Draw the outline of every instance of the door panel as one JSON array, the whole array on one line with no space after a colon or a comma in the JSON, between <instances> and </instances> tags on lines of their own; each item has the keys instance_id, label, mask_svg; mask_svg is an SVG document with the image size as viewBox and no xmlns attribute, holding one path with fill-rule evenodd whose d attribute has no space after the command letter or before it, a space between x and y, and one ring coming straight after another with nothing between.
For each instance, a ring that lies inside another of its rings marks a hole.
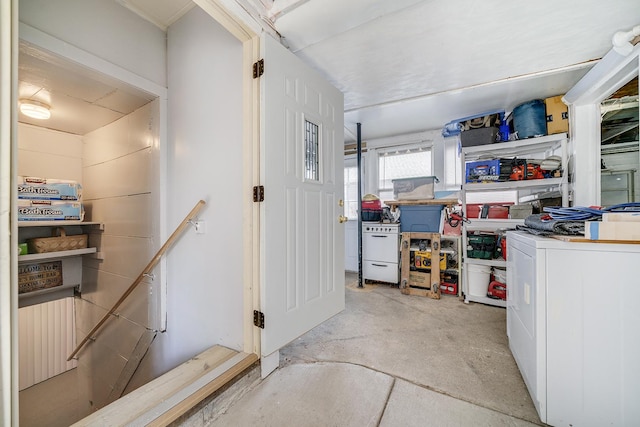
<instances>
[{"instance_id":1,"label":"door panel","mask_svg":"<svg viewBox=\"0 0 640 427\"><path fill-rule=\"evenodd\" d=\"M263 40L265 72L262 78L262 110L261 181L265 188L265 199L261 207L261 307L265 317L265 326L261 338L261 352L263 357L268 356L307 331L344 309L344 226L338 223L338 217L344 213L339 201L343 196L343 95L295 56L267 35ZM305 128L306 120L317 126L318 140L312 155L306 157ZM318 179L304 178L309 163L318 166Z\"/></svg>"}]
</instances>

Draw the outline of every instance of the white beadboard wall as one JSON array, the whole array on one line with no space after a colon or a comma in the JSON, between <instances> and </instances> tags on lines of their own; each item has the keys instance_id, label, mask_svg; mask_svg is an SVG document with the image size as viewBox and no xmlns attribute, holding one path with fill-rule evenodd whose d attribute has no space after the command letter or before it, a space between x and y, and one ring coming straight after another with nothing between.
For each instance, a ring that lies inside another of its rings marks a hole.
<instances>
[{"instance_id":1,"label":"white beadboard wall","mask_svg":"<svg viewBox=\"0 0 640 427\"><path fill-rule=\"evenodd\" d=\"M75 334L74 297L69 297L45 303L19 308L19 389L22 390L78 366L76 360L66 361L67 356L72 352L76 344Z\"/></svg>"}]
</instances>

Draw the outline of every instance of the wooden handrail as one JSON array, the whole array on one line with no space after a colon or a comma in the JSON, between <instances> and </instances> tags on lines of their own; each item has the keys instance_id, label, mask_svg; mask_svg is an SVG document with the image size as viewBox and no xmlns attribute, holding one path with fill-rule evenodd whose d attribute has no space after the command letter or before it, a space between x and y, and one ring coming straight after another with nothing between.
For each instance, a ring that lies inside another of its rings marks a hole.
<instances>
[{"instance_id":1,"label":"wooden handrail","mask_svg":"<svg viewBox=\"0 0 640 427\"><path fill-rule=\"evenodd\" d=\"M205 204L204 200L200 200L171 235L140 274L120 298L87 335L69 356L66 361L70 361L100 328L133 291L143 279L145 275L149 274L163 255L175 241L188 225L190 221L194 218Z\"/></svg>"}]
</instances>

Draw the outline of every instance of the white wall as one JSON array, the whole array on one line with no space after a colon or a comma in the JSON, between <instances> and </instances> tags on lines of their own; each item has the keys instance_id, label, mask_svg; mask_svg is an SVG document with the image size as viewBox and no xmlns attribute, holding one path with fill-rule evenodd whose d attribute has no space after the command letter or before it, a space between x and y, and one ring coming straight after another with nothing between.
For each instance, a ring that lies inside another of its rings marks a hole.
<instances>
[{"instance_id":1,"label":"white wall","mask_svg":"<svg viewBox=\"0 0 640 427\"><path fill-rule=\"evenodd\" d=\"M215 343L239 350L243 349L243 296L242 199L250 196L250 189L242 188L242 52L242 44L197 7L168 29L168 80L169 84L168 125L168 227L172 228L178 225L199 199L204 199L207 203L199 218L205 222L206 234L197 234L190 228L169 252L167 259L168 282L167 331L156 339L160 352L154 352L154 365L164 368L175 366Z\"/></svg>"},{"instance_id":2,"label":"white wall","mask_svg":"<svg viewBox=\"0 0 640 427\"><path fill-rule=\"evenodd\" d=\"M153 214L159 193L157 141L158 137L159 103L157 99L128 115L83 137L83 155L84 199L87 220L104 223L104 232L90 236L90 244L98 246L102 259L83 259L83 274L82 297L76 300L78 338L83 339L95 324L119 299L135 280L154 255L160 244L158 240L159 231L158 216ZM117 392L111 395L111 389L122 390L129 378L121 373L131 371L130 359L135 368L139 355L134 350L142 337L158 328L156 296L160 290L159 277L155 281L145 278L117 310L118 316L109 320L101 330L96 340L82 350L79 357L78 384L82 403L88 411L94 411L120 396ZM148 372L145 381L154 379Z\"/></svg>"},{"instance_id":3,"label":"white wall","mask_svg":"<svg viewBox=\"0 0 640 427\"><path fill-rule=\"evenodd\" d=\"M83 149L81 136L52 130L41 127L18 123L18 167L17 174L21 176L32 176L44 178L65 179L77 181L82 184L82 153Z\"/></svg>"},{"instance_id":4,"label":"white wall","mask_svg":"<svg viewBox=\"0 0 640 427\"><path fill-rule=\"evenodd\" d=\"M164 32L149 22L139 17L120 5L114 0L19 0L19 21L48 34L141 76L166 88L166 37Z\"/></svg>"}]
</instances>

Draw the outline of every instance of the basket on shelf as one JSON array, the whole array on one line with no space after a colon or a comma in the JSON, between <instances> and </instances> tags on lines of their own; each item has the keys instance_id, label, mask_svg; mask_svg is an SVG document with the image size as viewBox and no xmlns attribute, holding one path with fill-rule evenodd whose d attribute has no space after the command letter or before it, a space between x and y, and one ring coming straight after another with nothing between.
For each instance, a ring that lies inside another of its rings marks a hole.
<instances>
[{"instance_id":1,"label":"basket on shelf","mask_svg":"<svg viewBox=\"0 0 640 427\"><path fill-rule=\"evenodd\" d=\"M67 236L63 227L58 227L52 231L53 237L36 238L28 239L27 241L29 253L44 253L80 249L87 248L88 236L87 234L74 235Z\"/></svg>"}]
</instances>

